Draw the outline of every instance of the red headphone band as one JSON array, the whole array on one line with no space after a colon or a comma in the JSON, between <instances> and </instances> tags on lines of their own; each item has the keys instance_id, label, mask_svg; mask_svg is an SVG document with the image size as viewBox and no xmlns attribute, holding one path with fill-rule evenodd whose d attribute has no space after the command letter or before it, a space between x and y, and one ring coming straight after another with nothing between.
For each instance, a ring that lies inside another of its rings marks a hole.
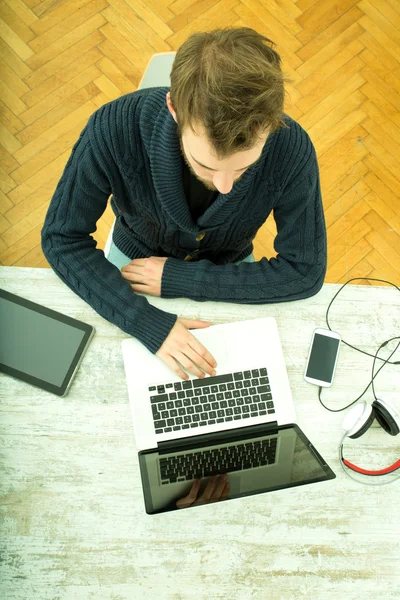
<instances>
[{"instance_id":1,"label":"red headphone band","mask_svg":"<svg viewBox=\"0 0 400 600\"><path fill-rule=\"evenodd\" d=\"M387 468L375 471L363 469L355 465L342 457L343 462L346 466L355 471L363 474L376 476L377 475L383 475L394 471L400 468L400 460L396 461L394 464Z\"/></svg>"}]
</instances>

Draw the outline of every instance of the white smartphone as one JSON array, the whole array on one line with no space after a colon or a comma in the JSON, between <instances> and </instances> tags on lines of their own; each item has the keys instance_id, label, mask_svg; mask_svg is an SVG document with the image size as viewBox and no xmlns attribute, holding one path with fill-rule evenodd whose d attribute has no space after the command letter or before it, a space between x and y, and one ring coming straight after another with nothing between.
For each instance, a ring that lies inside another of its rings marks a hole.
<instances>
[{"instance_id":1,"label":"white smartphone","mask_svg":"<svg viewBox=\"0 0 400 600\"><path fill-rule=\"evenodd\" d=\"M332 384L338 357L341 338L340 334L331 330L316 328L313 334L304 375L305 382L324 387L330 387Z\"/></svg>"}]
</instances>

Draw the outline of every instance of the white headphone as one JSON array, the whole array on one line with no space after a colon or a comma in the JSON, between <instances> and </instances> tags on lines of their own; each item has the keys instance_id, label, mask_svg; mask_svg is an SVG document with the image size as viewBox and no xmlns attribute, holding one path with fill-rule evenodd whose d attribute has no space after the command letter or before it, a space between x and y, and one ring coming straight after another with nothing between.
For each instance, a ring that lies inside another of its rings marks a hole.
<instances>
[{"instance_id":1,"label":"white headphone","mask_svg":"<svg viewBox=\"0 0 400 600\"><path fill-rule=\"evenodd\" d=\"M371 485L384 485L392 482L400 478L400 474L396 477L386 481L373 484L366 481L361 481L349 473L345 468L345 466L351 470L363 474L371 476L378 476L388 474L400 469L400 459L390 466L376 471L363 469L343 458L343 443L346 437L354 439L361 437L370 427L375 419L376 419L383 429L392 436L398 435L400 431L400 416L392 406L382 400L378 399L369 405L364 401L359 403L350 410L345 417L342 424L342 428L345 432L339 446L339 460L342 468L347 475L356 481Z\"/></svg>"}]
</instances>

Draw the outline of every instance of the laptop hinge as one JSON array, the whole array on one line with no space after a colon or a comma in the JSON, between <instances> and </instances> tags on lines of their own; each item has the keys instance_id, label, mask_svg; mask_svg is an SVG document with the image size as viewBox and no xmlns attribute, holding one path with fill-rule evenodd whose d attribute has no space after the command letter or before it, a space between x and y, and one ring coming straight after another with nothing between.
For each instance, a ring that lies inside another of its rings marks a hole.
<instances>
[{"instance_id":1,"label":"laptop hinge","mask_svg":"<svg viewBox=\"0 0 400 600\"><path fill-rule=\"evenodd\" d=\"M191 447L199 445L211 445L215 443L238 441L242 439L268 434L278 434L278 424L275 420L274 422L260 424L205 434L183 438L164 441L157 444L159 451L166 452L175 451L183 447Z\"/></svg>"}]
</instances>

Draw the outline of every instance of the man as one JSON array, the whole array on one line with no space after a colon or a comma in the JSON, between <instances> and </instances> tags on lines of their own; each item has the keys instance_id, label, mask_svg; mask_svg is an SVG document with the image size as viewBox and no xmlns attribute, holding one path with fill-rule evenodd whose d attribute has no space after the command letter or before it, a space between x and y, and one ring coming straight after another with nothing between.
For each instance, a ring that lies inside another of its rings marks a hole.
<instances>
[{"instance_id":1,"label":"man","mask_svg":"<svg viewBox=\"0 0 400 600\"><path fill-rule=\"evenodd\" d=\"M291 301L315 295L322 286L326 270L326 234L315 150L307 133L285 114L286 128L261 133L252 147L219 160L201 122L180 131L168 88L139 89L105 105L93 114L74 147L50 205L42 232L42 248L52 268L63 281L101 315L127 333L138 339L183 379L189 378L182 368L198 377L215 374L216 360L188 330L211 325L201 321L183 319L152 306L142 294L169 298L186 297L197 301L214 300L249 304ZM254 261L251 242L273 209L277 226L276 258ZM110 253L107 260L90 235L104 211L110 194L116 221Z\"/></svg>"}]
</instances>

